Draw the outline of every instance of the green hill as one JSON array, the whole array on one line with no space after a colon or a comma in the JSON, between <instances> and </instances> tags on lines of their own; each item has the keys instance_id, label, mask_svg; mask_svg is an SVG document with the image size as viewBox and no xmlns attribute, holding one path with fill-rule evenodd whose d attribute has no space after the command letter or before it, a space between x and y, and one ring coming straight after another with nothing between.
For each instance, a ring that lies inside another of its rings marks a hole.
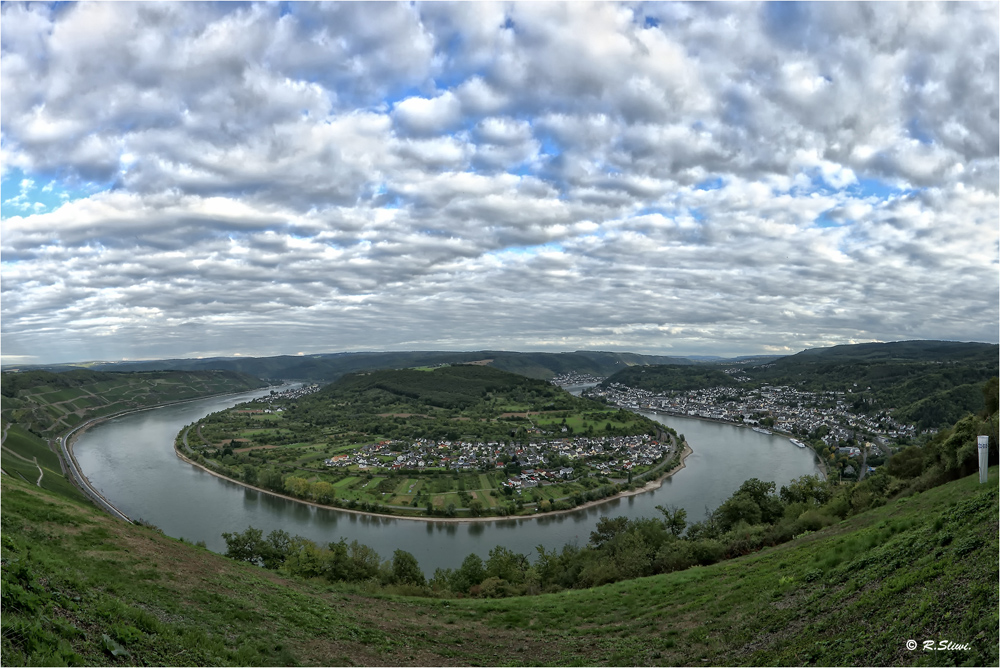
<instances>
[{"instance_id":1,"label":"green hill","mask_svg":"<svg viewBox=\"0 0 1000 668\"><path fill-rule=\"evenodd\" d=\"M455 408L467 408L489 399L503 404L526 405L535 411L546 405L560 406L593 405L590 401L578 399L547 382L481 365L459 365L427 370L408 369L371 371L346 376L323 389L308 401L338 402L348 401L357 406L364 406L366 411L379 412L384 408L395 406Z\"/></svg>"},{"instance_id":2,"label":"green hill","mask_svg":"<svg viewBox=\"0 0 1000 668\"><path fill-rule=\"evenodd\" d=\"M67 663L89 665L523 665L996 665L998 661L997 469L983 486L974 475L891 503L754 555L708 566L589 589L497 600L416 598L366 592L365 588L285 578L167 537L150 528L120 523L85 505L2 475L2 661L4 665ZM924 650L924 642L963 645L969 649ZM918 643L916 650L906 649L908 639Z\"/></svg>"},{"instance_id":3,"label":"green hill","mask_svg":"<svg viewBox=\"0 0 1000 668\"><path fill-rule=\"evenodd\" d=\"M0 384L2 419L4 424L16 422L25 429L44 436L53 436L92 418L138 408L217 394L240 392L267 386L266 382L244 374L228 371L167 371L116 373L79 369L58 373L43 371L4 372Z\"/></svg>"},{"instance_id":4,"label":"green hill","mask_svg":"<svg viewBox=\"0 0 1000 668\"><path fill-rule=\"evenodd\" d=\"M686 391L713 387L735 387L739 383L731 376L715 366L700 365L694 366L672 365L655 365L653 366L633 366L618 372L604 381L601 386L607 387L616 383L653 392Z\"/></svg>"}]
</instances>

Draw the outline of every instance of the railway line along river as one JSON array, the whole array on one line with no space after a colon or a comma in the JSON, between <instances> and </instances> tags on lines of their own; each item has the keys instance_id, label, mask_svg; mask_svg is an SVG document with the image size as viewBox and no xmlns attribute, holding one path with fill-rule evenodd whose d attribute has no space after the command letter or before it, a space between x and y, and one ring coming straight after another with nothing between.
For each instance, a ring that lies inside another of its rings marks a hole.
<instances>
[{"instance_id":1,"label":"railway line along river","mask_svg":"<svg viewBox=\"0 0 1000 668\"><path fill-rule=\"evenodd\" d=\"M94 426L78 437L73 450L82 471L105 497L130 517L154 524L168 535L205 543L213 551L225 552L222 532L241 531L251 525L266 532L281 528L323 544L344 538L365 543L388 559L396 548L412 552L428 577L437 568L456 568L470 552L485 557L498 544L533 557L538 544L552 550L570 542L585 545L601 516L658 517L657 505L675 505L686 509L689 521L698 521L729 497L745 480L754 477L782 485L802 475L820 473L813 451L796 447L786 437L760 434L737 426L694 419L643 413L683 434L694 452L686 458L686 466L656 489L565 514L484 522L421 522L363 515L315 507L252 490L217 477L178 459L173 450L174 437L185 426L211 413L270 392L270 388L245 394L211 398L124 415Z\"/></svg>"}]
</instances>

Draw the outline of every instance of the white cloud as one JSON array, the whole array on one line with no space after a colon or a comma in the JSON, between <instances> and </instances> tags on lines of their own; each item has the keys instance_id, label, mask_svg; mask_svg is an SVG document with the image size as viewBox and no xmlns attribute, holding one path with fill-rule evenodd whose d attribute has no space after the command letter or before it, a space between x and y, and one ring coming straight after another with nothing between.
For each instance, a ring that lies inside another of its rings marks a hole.
<instances>
[{"instance_id":1,"label":"white cloud","mask_svg":"<svg viewBox=\"0 0 1000 668\"><path fill-rule=\"evenodd\" d=\"M578 348L602 346L650 351L737 353L866 339L937 338L996 340L998 277L998 44L996 3L655 5L604 3L334 3L278 5L80 3L57 9L41 5L3 5L0 68L4 210L2 249L4 355L75 359L214 354L238 347L249 355L335 348ZM194 324L205 336L196 342L175 334Z\"/></svg>"}]
</instances>

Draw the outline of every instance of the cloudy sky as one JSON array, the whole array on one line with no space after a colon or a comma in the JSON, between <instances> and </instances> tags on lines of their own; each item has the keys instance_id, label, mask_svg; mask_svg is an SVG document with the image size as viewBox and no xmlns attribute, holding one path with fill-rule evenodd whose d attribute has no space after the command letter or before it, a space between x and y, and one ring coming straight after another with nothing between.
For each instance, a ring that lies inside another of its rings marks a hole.
<instances>
[{"instance_id":1,"label":"cloudy sky","mask_svg":"<svg viewBox=\"0 0 1000 668\"><path fill-rule=\"evenodd\" d=\"M2 4L2 354L5 363L403 349L616 350L670 354L752 354L873 340L932 339L998 341L998 3L641 4L534 3Z\"/></svg>"}]
</instances>

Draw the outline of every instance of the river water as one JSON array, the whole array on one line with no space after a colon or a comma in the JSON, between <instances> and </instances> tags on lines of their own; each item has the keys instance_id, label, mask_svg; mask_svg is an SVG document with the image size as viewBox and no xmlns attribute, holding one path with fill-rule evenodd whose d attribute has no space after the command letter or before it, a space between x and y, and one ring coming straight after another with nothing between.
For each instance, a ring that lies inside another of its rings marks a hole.
<instances>
[{"instance_id":1,"label":"river water","mask_svg":"<svg viewBox=\"0 0 1000 668\"><path fill-rule=\"evenodd\" d=\"M644 414L683 433L693 451L682 470L666 480L659 489L569 513L531 519L515 519L461 523L432 522L381 518L313 507L261 493L218 478L175 457L173 439L183 427L210 413L268 393L270 389L238 395L206 399L129 414L94 426L78 438L73 450L84 474L112 503L131 517L153 523L170 536L205 542L212 551L225 552L224 532L242 531L250 525L264 530L283 529L323 544L345 538L369 545L387 559L398 547L413 553L428 576L437 568L455 568L472 551L485 559L497 544L533 557L538 544L550 550L571 542L584 546L601 516L658 517L657 505L674 505L686 509L689 521L698 521L729 497L745 480L754 477L782 485L796 477L820 472L811 449L799 449L784 437L763 435L739 426L680 417Z\"/></svg>"}]
</instances>

